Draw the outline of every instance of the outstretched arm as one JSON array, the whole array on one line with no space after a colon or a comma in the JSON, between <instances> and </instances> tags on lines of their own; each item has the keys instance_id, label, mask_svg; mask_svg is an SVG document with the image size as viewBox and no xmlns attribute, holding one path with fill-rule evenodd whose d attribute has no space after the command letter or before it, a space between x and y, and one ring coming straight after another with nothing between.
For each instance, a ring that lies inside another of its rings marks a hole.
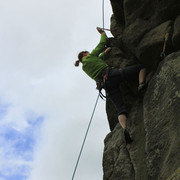
<instances>
[{"instance_id":1,"label":"outstretched arm","mask_svg":"<svg viewBox=\"0 0 180 180\"><path fill-rule=\"evenodd\" d=\"M97 27L97 31L102 35L105 35L105 33L103 29L99 27Z\"/></svg>"},{"instance_id":2,"label":"outstretched arm","mask_svg":"<svg viewBox=\"0 0 180 180\"><path fill-rule=\"evenodd\" d=\"M107 37L105 33L102 29L102 28L97 27L97 31L101 34L101 38L99 43L96 47L90 54L95 56L99 56L100 53L104 50L106 43L106 41Z\"/></svg>"}]
</instances>

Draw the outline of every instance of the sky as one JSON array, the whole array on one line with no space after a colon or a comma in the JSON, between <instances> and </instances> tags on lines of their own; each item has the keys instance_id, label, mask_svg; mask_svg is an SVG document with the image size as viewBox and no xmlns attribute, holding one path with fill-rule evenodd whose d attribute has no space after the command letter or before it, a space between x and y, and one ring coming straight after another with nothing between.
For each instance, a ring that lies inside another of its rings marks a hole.
<instances>
[{"instance_id":1,"label":"sky","mask_svg":"<svg viewBox=\"0 0 180 180\"><path fill-rule=\"evenodd\" d=\"M0 180L67 180L71 179L89 121L93 110L98 93L95 82L86 75L81 69L81 67L76 68L73 63L77 60L77 54L82 50L86 50L90 51L99 43L100 36L96 29L97 26L102 27L102 1L93 0L89 1L79 0L69 2L66 0L1 0L0 5L0 113ZM109 128L105 108L105 102L99 98L98 103L89 132L77 170L74 179L81 180L101 180L103 175L102 164L102 160L104 144L104 139L109 132ZM110 28L110 18L112 14L111 6L109 1L105 0L105 27ZM108 37L112 35L107 33Z\"/></svg>"}]
</instances>

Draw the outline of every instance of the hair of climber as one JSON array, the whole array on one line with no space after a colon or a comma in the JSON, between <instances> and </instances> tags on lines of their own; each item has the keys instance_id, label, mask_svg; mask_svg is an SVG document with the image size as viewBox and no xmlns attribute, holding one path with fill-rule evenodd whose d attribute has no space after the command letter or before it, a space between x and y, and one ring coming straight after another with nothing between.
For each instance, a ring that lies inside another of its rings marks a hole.
<instances>
[{"instance_id":1,"label":"hair of climber","mask_svg":"<svg viewBox=\"0 0 180 180\"><path fill-rule=\"evenodd\" d=\"M87 56L87 53L90 53L87 51L81 51L78 55L78 59L79 60L75 61L74 65L77 67L78 67L80 62L82 62L82 58L85 56L85 52Z\"/></svg>"}]
</instances>

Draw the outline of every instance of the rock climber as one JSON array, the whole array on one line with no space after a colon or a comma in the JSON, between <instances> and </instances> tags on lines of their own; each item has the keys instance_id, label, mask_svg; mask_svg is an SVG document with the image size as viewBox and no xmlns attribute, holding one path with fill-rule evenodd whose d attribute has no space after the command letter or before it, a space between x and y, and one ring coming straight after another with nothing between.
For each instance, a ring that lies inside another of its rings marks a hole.
<instances>
[{"instance_id":1,"label":"rock climber","mask_svg":"<svg viewBox=\"0 0 180 180\"><path fill-rule=\"evenodd\" d=\"M87 51L83 51L78 54L78 59L75 63L75 66L79 66L79 63L82 63L82 68L83 70L86 74L97 82L101 80L105 83L103 87L108 95L108 96L116 108L118 115L118 119L123 129L125 140L127 144L131 143L132 141L132 137L131 139L128 129L127 131L127 126L126 122L128 117L128 113L124 103L123 98L121 92L119 88L121 82L126 81L130 81L139 80L139 84L138 89L140 92L146 86L145 81L146 69L141 65L135 65L123 68L123 69L114 68L109 66L105 62L103 56L111 50L111 48L109 47L105 49L106 41L107 37L106 34L102 28L97 27L97 31L101 34L100 42L99 43L94 50L90 53Z\"/></svg>"}]
</instances>

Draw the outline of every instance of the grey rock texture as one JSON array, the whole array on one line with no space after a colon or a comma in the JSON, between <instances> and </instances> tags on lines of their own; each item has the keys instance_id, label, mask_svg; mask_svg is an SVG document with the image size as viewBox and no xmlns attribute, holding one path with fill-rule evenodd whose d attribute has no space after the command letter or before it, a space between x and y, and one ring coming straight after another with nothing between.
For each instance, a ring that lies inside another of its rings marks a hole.
<instances>
[{"instance_id":1,"label":"grey rock texture","mask_svg":"<svg viewBox=\"0 0 180 180\"><path fill-rule=\"evenodd\" d=\"M175 50L180 50L180 14L176 19L174 23L174 31L172 39L172 42Z\"/></svg>"},{"instance_id":2,"label":"grey rock texture","mask_svg":"<svg viewBox=\"0 0 180 180\"><path fill-rule=\"evenodd\" d=\"M153 77L150 82L144 98L144 128L146 133L145 142L146 159L147 167L147 171L150 179L167 179L174 171L180 167L180 139L179 141L180 133L180 96L180 51L168 55L160 64L156 73Z\"/></svg>"},{"instance_id":3,"label":"grey rock texture","mask_svg":"<svg viewBox=\"0 0 180 180\"><path fill-rule=\"evenodd\" d=\"M143 100L139 102L139 97L137 89L138 82L128 83L122 83L120 87L126 105L129 112L128 122L128 127L133 138L133 143L129 145L125 144L122 128L118 122L116 111L109 99L106 103L107 115L111 132L107 136L104 141L103 168L104 173L103 180L179 180L180 178L180 86L180 0L148 0L144 1L140 0L110 0L112 5L113 13L111 20L111 31L114 37L109 39L107 46L112 46L112 51L106 57L106 62L111 66L121 68L135 64L141 63L146 67L148 72L146 80L148 84ZM160 56L163 50L166 56L162 57ZM169 35L165 42L165 34Z\"/></svg>"}]
</instances>

